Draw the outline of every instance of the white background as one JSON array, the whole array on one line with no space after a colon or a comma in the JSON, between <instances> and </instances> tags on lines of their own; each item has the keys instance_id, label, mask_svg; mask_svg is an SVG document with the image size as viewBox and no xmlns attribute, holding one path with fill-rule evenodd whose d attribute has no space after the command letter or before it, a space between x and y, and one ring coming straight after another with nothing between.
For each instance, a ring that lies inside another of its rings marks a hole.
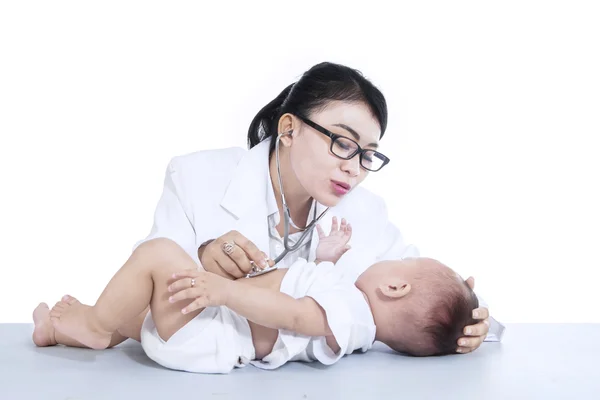
<instances>
[{"instance_id":1,"label":"white background","mask_svg":"<svg viewBox=\"0 0 600 400\"><path fill-rule=\"evenodd\" d=\"M381 145L393 162L378 174L372 174L364 184L386 198L394 221L423 254L438 258L465 276L475 275L478 291L490 304L491 313L504 322L600 322L598 309L599 243L600 23L599 6L593 1L414 2L397 5L381 2L296 2L294 7L256 2L205 6L197 2L21 2L0 4L0 268L0 322L29 322L32 309L42 300L52 305L66 292L93 303L114 272L126 260L134 243L148 234L169 158L202 149L245 145L248 125L257 111L314 64L326 60L355 66L383 90L389 103L390 125Z\"/></svg>"}]
</instances>

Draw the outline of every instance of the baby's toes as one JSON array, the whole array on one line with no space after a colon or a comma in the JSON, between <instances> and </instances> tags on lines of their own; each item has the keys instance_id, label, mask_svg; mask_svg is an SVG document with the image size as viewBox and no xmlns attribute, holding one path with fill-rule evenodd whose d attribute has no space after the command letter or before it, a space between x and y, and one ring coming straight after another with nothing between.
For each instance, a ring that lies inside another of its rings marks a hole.
<instances>
[{"instance_id":1,"label":"baby's toes","mask_svg":"<svg viewBox=\"0 0 600 400\"><path fill-rule=\"evenodd\" d=\"M50 312L49 315L51 319L58 319L62 313L62 311L57 310L53 308Z\"/></svg>"},{"instance_id":2,"label":"baby's toes","mask_svg":"<svg viewBox=\"0 0 600 400\"><path fill-rule=\"evenodd\" d=\"M72 305L78 302L79 301L75 298L69 295L65 295L64 297L63 295L62 302L65 303L67 304L65 305Z\"/></svg>"}]
</instances>

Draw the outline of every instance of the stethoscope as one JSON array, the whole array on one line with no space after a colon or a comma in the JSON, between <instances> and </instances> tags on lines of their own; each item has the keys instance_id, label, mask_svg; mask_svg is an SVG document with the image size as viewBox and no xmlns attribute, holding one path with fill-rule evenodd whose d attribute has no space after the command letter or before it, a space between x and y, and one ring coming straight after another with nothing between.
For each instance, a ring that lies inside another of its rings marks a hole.
<instances>
[{"instance_id":1,"label":"stethoscope","mask_svg":"<svg viewBox=\"0 0 600 400\"><path fill-rule=\"evenodd\" d=\"M281 195L284 221L284 235L283 240L284 248L283 252L276 257L274 261L274 265L261 270L254 268L252 270L246 277L255 277L278 269L277 264L289 253L295 251L301 247L306 238L310 236L317 224L328 211L329 207L326 209L317 217L317 208L314 204L313 217L313 221L304 228L298 227L292 220L290 211L286 203L280 169L279 150L279 145L281 137L292 134L293 130L288 132L280 133L277 138L275 152L278 180ZM294 228L304 232L293 246L289 244L289 236L290 223Z\"/></svg>"}]
</instances>

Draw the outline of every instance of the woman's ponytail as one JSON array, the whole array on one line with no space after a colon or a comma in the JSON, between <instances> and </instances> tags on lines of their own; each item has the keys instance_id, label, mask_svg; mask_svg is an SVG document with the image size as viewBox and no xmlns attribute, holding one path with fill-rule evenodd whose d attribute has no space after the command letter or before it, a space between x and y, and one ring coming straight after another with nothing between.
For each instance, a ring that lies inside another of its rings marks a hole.
<instances>
[{"instance_id":1,"label":"woman's ponytail","mask_svg":"<svg viewBox=\"0 0 600 400\"><path fill-rule=\"evenodd\" d=\"M248 132L248 144L249 148L252 148L264 140L269 137L276 138L278 134L276 125L281 114L282 107L289 94L291 91L294 84L292 84L287 87L274 99L260 110L251 123Z\"/></svg>"}]
</instances>

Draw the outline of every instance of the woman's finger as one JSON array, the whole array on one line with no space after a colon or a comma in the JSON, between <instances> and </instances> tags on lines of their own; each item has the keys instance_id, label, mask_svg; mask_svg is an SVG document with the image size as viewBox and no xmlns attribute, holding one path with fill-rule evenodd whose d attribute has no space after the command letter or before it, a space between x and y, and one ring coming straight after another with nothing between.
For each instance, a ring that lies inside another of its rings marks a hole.
<instances>
[{"instance_id":1,"label":"woman's finger","mask_svg":"<svg viewBox=\"0 0 600 400\"><path fill-rule=\"evenodd\" d=\"M473 290L475 286L475 282L474 277L471 276L466 280L465 281L468 286Z\"/></svg>"},{"instance_id":2,"label":"woman's finger","mask_svg":"<svg viewBox=\"0 0 600 400\"><path fill-rule=\"evenodd\" d=\"M180 292L175 293L169 297L169 302L172 303L176 303L176 302L188 299L194 299L200 296L202 291L195 287L194 288L190 288L182 290L178 291Z\"/></svg>"},{"instance_id":3,"label":"woman's finger","mask_svg":"<svg viewBox=\"0 0 600 400\"><path fill-rule=\"evenodd\" d=\"M489 311L487 308L483 307L476 308L478 309L473 310L473 318L475 319L484 320L489 318Z\"/></svg>"},{"instance_id":4,"label":"woman's finger","mask_svg":"<svg viewBox=\"0 0 600 400\"><path fill-rule=\"evenodd\" d=\"M459 347L466 348L473 350L477 349L481 344L485 338L485 336L481 336L479 337L464 337L459 339L457 343Z\"/></svg>"},{"instance_id":5,"label":"woman's finger","mask_svg":"<svg viewBox=\"0 0 600 400\"><path fill-rule=\"evenodd\" d=\"M192 287L192 278L186 278L188 277L179 279L168 286L168 291L174 293Z\"/></svg>"},{"instance_id":6,"label":"woman's finger","mask_svg":"<svg viewBox=\"0 0 600 400\"><path fill-rule=\"evenodd\" d=\"M191 303L187 306L181 310L183 314L185 314L207 307L207 303L206 298L202 297L198 297Z\"/></svg>"},{"instance_id":7,"label":"woman's finger","mask_svg":"<svg viewBox=\"0 0 600 400\"><path fill-rule=\"evenodd\" d=\"M245 252L247 257L257 265L264 269L267 265L266 261L263 256L264 253L256 247L256 245L238 232L232 234L236 244ZM252 268L251 263L239 265L242 270L244 274L249 273Z\"/></svg>"},{"instance_id":8,"label":"woman's finger","mask_svg":"<svg viewBox=\"0 0 600 400\"><path fill-rule=\"evenodd\" d=\"M247 274L247 271L250 271L252 267L250 263L251 260L248 257L248 256L242 248L234 244L232 251L224 254L229 257L234 263L237 268L238 268L239 272L243 275ZM265 259L264 258L262 251L261 253L261 258ZM221 262L221 258L217 261Z\"/></svg>"},{"instance_id":9,"label":"woman's finger","mask_svg":"<svg viewBox=\"0 0 600 400\"><path fill-rule=\"evenodd\" d=\"M458 347L457 349L457 353L458 353L464 354L469 353L476 349L474 349L466 347Z\"/></svg>"},{"instance_id":10,"label":"woman's finger","mask_svg":"<svg viewBox=\"0 0 600 400\"><path fill-rule=\"evenodd\" d=\"M474 325L466 326L464 329L464 334L467 336L486 336L489 331L489 323L486 319Z\"/></svg>"},{"instance_id":11,"label":"woman's finger","mask_svg":"<svg viewBox=\"0 0 600 400\"><path fill-rule=\"evenodd\" d=\"M234 279L240 278L245 275L244 270L229 256L223 252L216 255L215 260L221 269L224 271Z\"/></svg>"},{"instance_id":12,"label":"woman's finger","mask_svg":"<svg viewBox=\"0 0 600 400\"><path fill-rule=\"evenodd\" d=\"M218 263L217 258L223 256L223 251L217 242L217 239L208 245L203 252L201 262L202 267L205 271L214 273L223 277L232 280L236 278L231 274L224 268Z\"/></svg>"}]
</instances>

